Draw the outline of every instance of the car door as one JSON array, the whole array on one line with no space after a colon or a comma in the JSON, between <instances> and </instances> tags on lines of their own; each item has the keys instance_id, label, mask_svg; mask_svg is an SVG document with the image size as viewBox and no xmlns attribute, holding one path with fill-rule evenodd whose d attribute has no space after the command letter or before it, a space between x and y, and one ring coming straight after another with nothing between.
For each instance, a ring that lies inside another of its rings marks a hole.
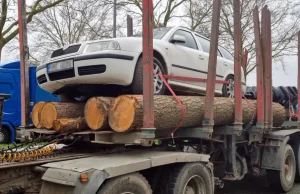
<instances>
[{"instance_id":1,"label":"car door","mask_svg":"<svg viewBox=\"0 0 300 194\"><path fill-rule=\"evenodd\" d=\"M196 35L196 37L199 43L200 43L203 50L202 52L200 51L205 61L206 67L206 74L205 78L207 78L208 70L209 53L210 49L210 41L207 39L198 35ZM217 65L216 70L216 80L223 80L224 78L224 61L222 57L221 53L218 49ZM222 89L222 84L216 84L215 87L216 90L220 90L221 87Z\"/></svg>"},{"instance_id":2,"label":"car door","mask_svg":"<svg viewBox=\"0 0 300 194\"><path fill-rule=\"evenodd\" d=\"M170 46L171 56L172 71L171 74L176 76L180 76L198 78L204 78L205 76L205 72L201 71L197 67L201 62L198 50L198 47L194 37L191 32L185 30L179 29L177 29L170 38L171 41L175 35L179 35L185 37L185 42L183 43L175 43ZM203 83L195 82L191 81L173 80L171 81L176 81L177 83L181 83L181 86L187 87L193 90L199 90L199 86L201 86L201 83L203 88Z\"/></svg>"}]
</instances>

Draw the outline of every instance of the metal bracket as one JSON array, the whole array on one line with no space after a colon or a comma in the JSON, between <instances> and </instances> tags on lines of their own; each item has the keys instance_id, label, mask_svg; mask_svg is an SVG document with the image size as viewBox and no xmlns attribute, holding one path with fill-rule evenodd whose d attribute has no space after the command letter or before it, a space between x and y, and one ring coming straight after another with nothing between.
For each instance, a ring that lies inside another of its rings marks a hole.
<instances>
[{"instance_id":1,"label":"metal bracket","mask_svg":"<svg viewBox=\"0 0 300 194\"><path fill-rule=\"evenodd\" d=\"M176 138L205 138L209 139L212 137L212 133L206 131L202 128L178 128L180 129L176 130L173 137ZM155 133L155 137L158 138L163 138L167 137L168 134L170 134L170 130L156 130Z\"/></svg>"}]
</instances>

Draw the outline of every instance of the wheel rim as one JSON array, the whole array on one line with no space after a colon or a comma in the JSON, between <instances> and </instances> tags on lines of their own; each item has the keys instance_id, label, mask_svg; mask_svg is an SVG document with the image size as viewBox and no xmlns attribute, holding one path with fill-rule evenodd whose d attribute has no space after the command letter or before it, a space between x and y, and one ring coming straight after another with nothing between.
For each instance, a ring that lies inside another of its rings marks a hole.
<instances>
[{"instance_id":1,"label":"wheel rim","mask_svg":"<svg viewBox=\"0 0 300 194\"><path fill-rule=\"evenodd\" d=\"M230 78L231 79L226 80L230 83L228 84L226 84L226 91L227 97L232 98L234 98L234 80Z\"/></svg>"},{"instance_id":2,"label":"wheel rim","mask_svg":"<svg viewBox=\"0 0 300 194\"><path fill-rule=\"evenodd\" d=\"M154 63L153 77L154 87L154 93L156 94L160 93L161 89L162 91L163 86L163 82L159 75L159 73L162 73L160 66L158 64Z\"/></svg>"},{"instance_id":3,"label":"wheel rim","mask_svg":"<svg viewBox=\"0 0 300 194\"><path fill-rule=\"evenodd\" d=\"M187 182L184 188L184 194L205 194L206 192L205 184L203 179L200 176L196 175L192 177L187 181Z\"/></svg>"},{"instance_id":4,"label":"wheel rim","mask_svg":"<svg viewBox=\"0 0 300 194\"><path fill-rule=\"evenodd\" d=\"M293 176L293 172L295 171L294 167L295 169L294 161L293 163L293 158L291 154L289 154L286 156L285 163L285 167L284 172L286 181L290 182L291 180L292 182Z\"/></svg>"}]
</instances>

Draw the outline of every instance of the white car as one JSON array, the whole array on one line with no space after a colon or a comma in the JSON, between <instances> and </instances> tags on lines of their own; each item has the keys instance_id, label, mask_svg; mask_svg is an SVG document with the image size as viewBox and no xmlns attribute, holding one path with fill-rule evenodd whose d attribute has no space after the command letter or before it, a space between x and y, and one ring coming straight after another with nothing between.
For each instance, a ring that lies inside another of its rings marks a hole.
<instances>
[{"instance_id":1,"label":"white car","mask_svg":"<svg viewBox=\"0 0 300 194\"><path fill-rule=\"evenodd\" d=\"M54 51L47 61L38 66L36 74L39 86L49 92L59 95L63 101L73 99L80 96L111 95L115 95L122 92L138 94L142 94L143 88L142 75L143 75L142 52L142 37L124 37L102 40L92 41L68 45L64 47ZM155 94L164 94L167 89L158 75L159 73L176 76L182 76L198 78L207 78L210 41L204 37L183 27L165 27L153 30L154 40L153 39L154 57L154 86ZM216 80L225 80L233 82L234 78L234 58L227 50L219 45L216 75ZM192 93L205 95L206 87L206 82L181 81L174 79L168 79L168 82L174 90L180 93ZM216 84L215 95L218 96L233 97L233 84ZM245 94L246 87L244 74L242 70L242 90Z\"/></svg>"}]
</instances>

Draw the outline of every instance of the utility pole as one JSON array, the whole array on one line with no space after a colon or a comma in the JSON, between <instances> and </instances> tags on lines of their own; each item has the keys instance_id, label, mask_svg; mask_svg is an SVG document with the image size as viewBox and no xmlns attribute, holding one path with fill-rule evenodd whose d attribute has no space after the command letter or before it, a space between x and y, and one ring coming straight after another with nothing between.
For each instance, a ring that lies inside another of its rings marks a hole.
<instances>
[{"instance_id":1,"label":"utility pole","mask_svg":"<svg viewBox=\"0 0 300 194\"><path fill-rule=\"evenodd\" d=\"M127 35L128 37L133 35L133 20L131 16L129 15L127 15Z\"/></svg>"},{"instance_id":2,"label":"utility pole","mask_svg":"<svg viewBox=\"0 0 300 194\"><path fill-rule=\"evenodd\" d=\"M112 9L114 9L113 24L113 37L116 38L116 25L117 11L117 0L114 0L114 8Z\"/></svg>"},{"instance_id":3,"label":"utility pole","mask_svg":"<svg viewBox=\"0 0 300 194\"><path fill-rule=\"evenodd\" d=\"M21 124L24 128L28 126L29 124L30 105L29 104L29 83L28 74L29 66L28 68L29 53L27 37L27 32L26 11L26 0L18 0L18 17L19 35L20 55L21 85Z\"/></svg>"}]
</instances>

